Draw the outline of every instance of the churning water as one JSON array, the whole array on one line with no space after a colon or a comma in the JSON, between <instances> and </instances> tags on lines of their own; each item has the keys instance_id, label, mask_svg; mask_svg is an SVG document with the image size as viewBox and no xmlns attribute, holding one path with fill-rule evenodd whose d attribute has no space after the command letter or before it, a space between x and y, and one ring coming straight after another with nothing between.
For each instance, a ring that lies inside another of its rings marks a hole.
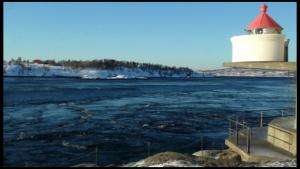
<instances>
[{"instance_id":1,"label":"churning water","mask_svg":"<svg viewBox=\"0 0 300 169\"><path fill-rule=\"evenodd\" d=\"M164 151L175 151L185 153L191 153L199 150L201 145L206 149L225 147L224 140L227 136L228 126L227 118L236 115L246 120L259 115L259 109L281 109L288 108L292 113L295 105L295 81L290 78L235 78L175 79L89 80L70 78L37 78L5 77L4 82L4 165L9 166L69 166L81 163L95 163L97 159L99 165L118 164L126 163L144 158L152 154ZM272 116L274 111L266 111L266 115Z\"/></svg>"}]
</instances>

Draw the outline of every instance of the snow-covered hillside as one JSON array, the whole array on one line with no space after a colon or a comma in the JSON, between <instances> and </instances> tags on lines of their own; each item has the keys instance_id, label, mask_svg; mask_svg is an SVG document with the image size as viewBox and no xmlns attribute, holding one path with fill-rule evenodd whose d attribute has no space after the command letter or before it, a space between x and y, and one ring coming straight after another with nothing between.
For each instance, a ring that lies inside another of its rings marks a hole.
<instances>
[{"instance_id":1,"label":"snow-covered hillside","mask_svg":"<svg viewBox=\"0 0 300 169\"><path fill-rule=\"evenodd\" d=\"M3 71L5 76L27 76L50 77L79 77L87 79L98 79L96 78L105 79L115 79L138 78L161 77L208 77L231 76L241 76L264 77L294 77L296 73L287 71L277 70L248 69L244 68L229 68L212 70L200 71L194 71L191 73L187 71L180 71L176 73L165 70L154 69L143 70L139 68L128 68L122 67L116 68L112 70L106 69L93 69L89 68L83 69L73 69L68 67L60 66L53 66L41 64L17 65L19 64L4 64Z\"/></svg>"},{"instance_id":2,"label":"snow-covered hillside","mask_svg":"<svg viewBox=\"0 0 300 169\"><path fill-rule=\"evenodd\" d=\"M39 64L30 64L26 66L15 64L4 64L3 71L5 76L28 76L51 77L79 77L89 79L94 79L98 78L103 79L116 79L137 78L160 77L188 77L186 76L195 77L201 77L204 75L199 72L192 72L192 73L185 71L180 71L179 73L175 73L167 71L159 70L154 70L150 69L146 71L139 68L124 68L122 67L111 70L101 69L73 69L68 67L60 66L54 66Z\"/></svg>"}]
</instances>

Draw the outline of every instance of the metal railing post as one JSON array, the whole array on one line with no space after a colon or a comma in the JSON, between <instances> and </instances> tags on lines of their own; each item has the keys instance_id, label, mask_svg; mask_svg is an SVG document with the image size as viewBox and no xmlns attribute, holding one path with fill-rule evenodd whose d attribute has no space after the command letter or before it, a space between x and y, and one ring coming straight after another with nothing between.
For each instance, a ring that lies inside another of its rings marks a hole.
<instances>
[{"instance_id":1,"label":"metal railing post","mask_svg":"<svg viewBox=\"0 0 300 169\"><path fill-rule=\"evenodd\" d=\"M252 129L253 128L249 127L249 138L250 136L249 141L249 155L251 151L251 144L252 140L251 142L252 136Z\"/></svg>"},{"instance_id":2,"label":"metal railing post","mask_svg":"<svg viewBox=\"0 0 300 169\"><path fill-rule=\"evenodd\" d=\"M248 127L247 132L247 153L250 154L250 141L251 129L252 128Z\"/></svg>"},{"instance_id":3,"label":"metal railing post","mask_svg":"<svg viewBox=\"0 0 300 169\"><path fill-rule=\"evenodd\" d=\"M229 139L231 139L231 120L229 118L229 129L228 136L229 134Z\"/></svg>"},{"instance_id":4,"label":"metal railing post","mask_svg":"<svg viewBox=\"0 0 300 169\"><path fill-rule=\"evenodd\" d=\"M238 145L239 140L238 137L238 116L236 119L236 144Z\"/></svg>"},{"instance_id":5,"label":"metal railing post","mask_svg":"<svg viewBox=\"0 0 300 169\"><path fill-rule=\"evenodd\" d=\"M201 136L201 150L203 150L203 136Z\"/></svg>"},{"instance_id":6,"label":"metal railing post","mask_svg":"<svg viewBox=\"0 0 300 169\"><path fill-rule=\"evenodd\" d=\"M96 165L98 165L98 146L96 146Z\"/></svg>"},{"instance_id":7,"label":"metal railing post","mask_svg":"<svg viewBox=\"0 0 300 169\"><path fill-rule=\"evenodd\" d=\"M260 121L260 127L263 127L263 112L261 112Z\"/></svg>"},{"instance_id":8,"label":"metal railing post","mask_svg":"<svg viewBox=\"0 0 300 169\"><path fill-rule=\"evenodd\" d=\"M147 142L148 148L148 158L150 155L150 142Z\"/></svg>"}]
</instances>

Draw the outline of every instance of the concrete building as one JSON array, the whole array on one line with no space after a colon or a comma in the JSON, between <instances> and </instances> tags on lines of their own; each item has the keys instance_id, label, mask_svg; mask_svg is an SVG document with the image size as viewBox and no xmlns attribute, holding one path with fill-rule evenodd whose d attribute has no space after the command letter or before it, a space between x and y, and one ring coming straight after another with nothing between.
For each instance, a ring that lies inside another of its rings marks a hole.
<instances>
[{"instance_id":1,"label":"concrete building","mask_svg":"<svg viewBox=\"0 0 300 169\"><path fill-rule=\"evenodd\" d=\"M231 38L232 48L232 62L267 62L265 61L271 62L275 61L286 62L288 61L288 48L289 40L282 33L283 28L267 14L267 6L263 4L260 8L261 13L250 23L246 30L247 34L245 35L235 36Z\"/></svg>"}]
</instances>

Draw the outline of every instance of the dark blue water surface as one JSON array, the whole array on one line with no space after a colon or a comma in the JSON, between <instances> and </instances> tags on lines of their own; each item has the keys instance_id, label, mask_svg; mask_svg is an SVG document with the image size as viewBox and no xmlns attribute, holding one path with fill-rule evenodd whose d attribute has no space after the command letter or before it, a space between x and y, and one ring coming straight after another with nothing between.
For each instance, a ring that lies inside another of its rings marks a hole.
<instances>
[{"instance_id":1,"label":"dark blue water surface","mask_svg":"<svg viewBox=\"0 0 300 169\"><path fill-rule=\"evenodd\" d=\"M290 78L229 78L182 79L110 80L87 80L72 78L26 78L6 77L4 81L4 165L9 166L69 166L81 163L96 163L96 148L98 152L98 164L105 165L113 164L117 165L141 159L158 152L167 151L176 151L184 153L191 153L199 150L202 144L204 149L225 148L224 140L227 136L228 126L227 118L236 115L241 119L249 119L259 116L259 109L290 109L285 112L293 112L295 104L295 81ZM268 110L265 114L270 117L275 114L276 110ZM204 143L200 142L202 136Z\"/></svg>"}]
</instances>

